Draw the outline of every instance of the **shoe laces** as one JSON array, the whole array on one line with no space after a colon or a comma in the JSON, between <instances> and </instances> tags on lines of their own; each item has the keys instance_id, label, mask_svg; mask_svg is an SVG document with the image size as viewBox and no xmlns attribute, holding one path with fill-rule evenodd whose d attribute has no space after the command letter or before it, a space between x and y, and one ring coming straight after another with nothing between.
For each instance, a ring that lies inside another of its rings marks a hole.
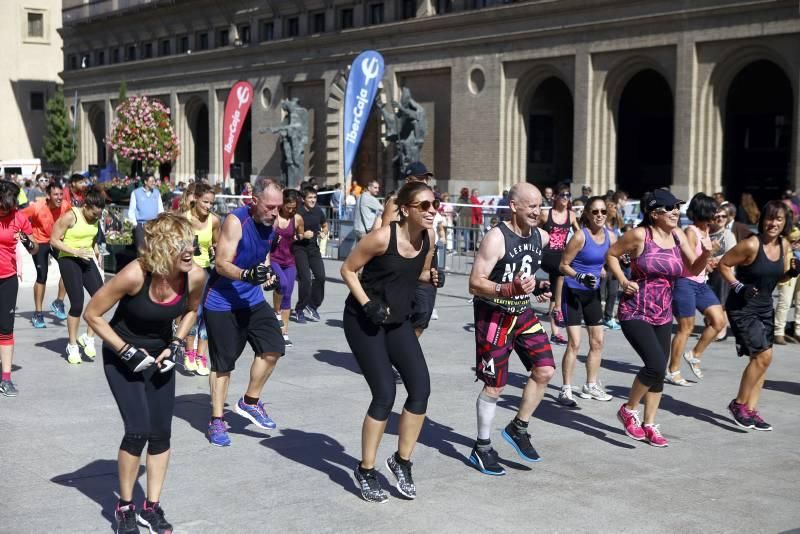
<instances>
[{"instance_id":1,"label":"shoe laces","mask_svg":"<svg viewBox=\"0 0 800 534\"><path fill-rule=\"evenodd\" d=\"M405 464L400 463L395 460L395 463L400 472L402 478L405 482L409 484L413 484L413 481L411 471L412 464L410 461Z\"/></svg>"},{"instance_id":2,"label":"shoe laces","mask_svg":"<svg viewBox=\"0 0 800 534\"><path fill-rule=\"evenodd\" d=\"M655 438L656 437L662 438L663 437L659 429L659 425L655 424L657 425L649 425L645 428L649 429Z\"/></svg>"},{"instance_id":3,"label":"shoe laces","mask_svg":"<svg viewBox=\"0 0 800 534\"><path fill-rule=\"evenodd\" d=\"M483 450L478 449L479 452L484 456L487 461L483 463L495 464L498 463L499 458L499 454L492 448L487 449Z\"/></svg>"},{"instance_id":4,"label":"shoe laces","mask_svg":"<svg viewBox=\"0 0 800 534\"><path fill-rule=\"evenodd\" d=\"M211 433L218 433L226 431L226 427L223 420L217 420L212 421L209 426Z\"/></svg>"},{"instance_id":5,"label":"shoe laces","mask_svg":"<svg viewBox=\"0 0 800 534\"><path fill-rule=\"evenodd\" d=\"M630 410L626 408L623 407L625 413L632 419L633 419L636 424L636 426L641 427L642 425L641 421L639 417L639 411L637 410Z\"/></svg>"},{"instance_id":6,"label":"shoe laces","mask_svg":"<svg viewBox=\"0 0 800 534\"><path fill-rule=\"evenodd\" d=\"M760 414L757 410L753 410L747 409L747 413L751 419L752 418L756 423L765 423L764 419L760 416Z\"/></svg>"}]
</instances>

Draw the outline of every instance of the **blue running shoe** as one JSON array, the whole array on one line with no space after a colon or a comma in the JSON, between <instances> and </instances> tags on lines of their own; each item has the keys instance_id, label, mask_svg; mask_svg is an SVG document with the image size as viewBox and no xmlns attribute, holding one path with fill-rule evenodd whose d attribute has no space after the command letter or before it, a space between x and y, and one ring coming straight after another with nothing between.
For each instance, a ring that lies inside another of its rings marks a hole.
<instances>
[{"instance_id":1,"label":"blue running shoe","mask_svg":"<svg viewBox=\"0 0 800 534\"><path fill-rule=\"evenodd\" d=\"M39 313L34 313L31 320L32 324L34 328L46 328L46 325L44 321L43 315L40 311Z\"/></svg>"},{"instance_id":2,"label":"blue running shoe","mask_svg":"<svg viewBox=\"0 0 800 534\"><path fill-rule=\"evenodd\" d=\"M66 320L67 316L65 312L64 303L61 299L56 299L51 303L50 308L52 312L53 312L57 319L62 320Z\"/></svg>"},{"instance_id":3,"label":"blue running shoe","mask_svg":"<svg viewBox=\"0 0 800 534\"><path fill-rule=\"evenodd\" d=\"M237 402L236 408L236 412L240 415L248 419L258 426L265 429L275 429L277 425L267 414L263 406L263 403L259 400L256 405L250 405L245 403L243 397Z\"/></svg>"},{"instance_id":4,"label":"blue running shoe","mask_svg":"<svg viewBox=\"0 0 800 534\"><path fill-rule=\"evenodd\" d=\"M493 476L502 476L506 474L505 470L503 468L499 463L499 455L490 445L488 448L480 449L476 445L473 449L469 458L469 462L477 468L482 473Z\"/></svg>"},{"instance_id":5,"label":"blue running shoe","mask_svg":"<svg viewBox=\"0 0 800 534\"><path fill-rule=\"evenodd\" d=\"M231 441L228 435L226 426L223 419L212 419L208 427L208 437L211 443L216 446L223 447L231 445Z\"/></svg>"},{"instance_id":6,"label":"blue running shoe","mask_svg":"<svg viewBox=\"0 0 800 534\"><path fill-rule=\"evenodd\" d=\"M312 320L316 321L320 321L321 319L317 309L309 305L305 309L305 313L309 314Z\"/></svg>"},{"instance_id":7,"label":"blue running shoe","mask_svg":"<svg viewBox=\"0 0 800 534\"><path fill-rule=\"evenodd\" d=\"M295 321L299 324L306 324L307 320L303 311L301 310L295 310L294 314L295 316Z\"/></svg>"},{"instance_id":8,"label":"blue running shoe","mask_svg":"<svg viewBox=\"0 0 800 534\"><path fill-rule=\"evenodd\" d=\"M536 450L532 445L530 439L530 434L526 431L521 433L516 427L512 421L502 432L502 436L516 451L524 461L533 462L542 461Z\"/></svg>"}]
</instances>

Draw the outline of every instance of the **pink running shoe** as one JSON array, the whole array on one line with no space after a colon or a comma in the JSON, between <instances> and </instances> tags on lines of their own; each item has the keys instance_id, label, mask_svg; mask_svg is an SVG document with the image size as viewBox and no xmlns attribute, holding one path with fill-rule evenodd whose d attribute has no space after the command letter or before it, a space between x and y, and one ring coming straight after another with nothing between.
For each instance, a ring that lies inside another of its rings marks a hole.
<instances>
[{"instance_id":1,"label":"pink running shoe","mask_svg":"<svg viewBox=\"0 0 800 534\"><path fill-rule=\"evenodd\" d=\"M639 441L644 441L646 438L645 432L642 428L641 422L639 418L638 411L627 409L623 403L617 413L617 418L623 425L626 434L633 439Z\"/></svg>"},{"instance_id":2,"label":"pink running shoe","mask_svg":"<svg viewBox=\"0 0 800 534\"><path fill-rule=\"evenodd\" d=\"M644 424L643 428L646 439L649 444L656 447L664 447L668 446L668 442L661 434L659 429L659 425L654 425Z\"/></svg>"}]
</instances>

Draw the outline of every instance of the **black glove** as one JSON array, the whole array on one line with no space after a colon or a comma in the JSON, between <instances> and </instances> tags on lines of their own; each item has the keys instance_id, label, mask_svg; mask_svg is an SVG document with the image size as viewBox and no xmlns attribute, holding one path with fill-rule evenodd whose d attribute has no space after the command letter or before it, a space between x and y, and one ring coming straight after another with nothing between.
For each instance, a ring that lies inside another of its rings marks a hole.
<instances>
[{"instance_id":1,"label":"black glove","mask_svg":"<svg viewBox=\"0 0 800 534\"><path fill-rule=\"evenodd\" d=\"M21 231L19 233L19 241L28 252L32 251L34 247L34 243L33 242L28 235Z\"/></svg>"},{"instance_id":2,"label":"black glove","mask_svg":"<svg viewBox=\"0 0 800 534\"><path fill-rule=\"evenodd\" d=\"M363 310L369 320L376 325L381 325L389 318L389 308L384 304L378 301L369 300L366 304L363 305Z\"/></svg>"},{"instance_id":3,"label":"black glove","mask_svg":"<svg viewBox=\"0 0 800 534\"><path fill-rule=\"evenodd\" d=\"M215 248L214 246L210 246L209 249L209 260L211 265L213 265L215 262Z\"/></svg>"},{"instance_id":4,"label":"black glove","mask_svg":"<svg viewBox=\"0 0 800 534\"><path fill-rule=\"evenodd\" d=\"M800 268L798 265L798 259L792 258L790 265L790 270L786 271L785 276L789 278L794 278L800 275Z\"/></svg>"},{"instance_id":5,"label":"black glove","mask_svg":"<svg viewBox=\"0 0 800 534\"><path fill-rule=\"evenodd\" d=\"M271 269L267 266L263 264L258 264L257 266L241 271L240 279L245 282L255 285L260 285L265 283L269 275Z\"/></svg>"},{"instance_id":6,"label":"black glove","mask_svg":"<svg viewBox=\"0 0 800 534\"><path fill-rule=\"evenodd\" d=\"M620 264L624 267L626 268L630 266L632 262L630 255L631 254L625 253L619 257Z\"/></svg>"},{"instance_id":7,"label":"black glove","mask_svg":"<svg viewBox=\"0 0 800 534\"><path fill-rule=\"evenodd\" d=\"M750 299L754 297L759 293L757 288L753 285L739 282L733 288L734 292L738 295L742 296L746 299Z\"/></svg>"},{"instance_id":8,"label":"black glove","mask_svg":"<svg viewBox=\"0 0 800 534\"><path fill-rule=\"evenodd\" d=\"M444 287L445 283L445 272L437 269L436 271L437 275L437 283L433 283L434 287L439 288L440 288Z\"/></svg>"},{"instance_id":9,"label":"black glove","mask_svg":"<svg viewBox=\"0 0 800 534\"><path fill-rule=\"evenodd\" d=\"M155 359L142 350L127 343L118 353L121 359L130 370L135 373L141 372L150 367L155 361Z\"/></svg>"},{"instance_id":10,"label":"black glove","mask_svg":"<svg viewBox=\"0 0 800 534\"><path fill-rule=\"evenodd\" d=\"M170 354L161 361L161 367L159 371L161 373L165 373L171 370L177 362L182 361L185 354L185 348L186 344L185 340L174 337L168 346Z\"/></svg>"},{"instance_id":11,"label":"black glove","mask_svg":"<svg viewBox=\"0 0 800 534\"><path fill-rule=\"evenodd\" d=\"M196 235L194 236L193 245L194 250L193 255L195 256L199 256L203 253L202 252L199 242L199 237L200 236Z\"/></svg>"},{"instance_id":12,"label":"black glove","mask_svg":"<svg viewBox=\"0 0 800 534\"><path fill-rule=\"evenodd\" d=\"M532 295L537 297L549 293L551 289L550 284L548 280L537 280L536 285L532 293Z\"/></svg>"},{"instance_id":13,"label":"black glove","mask_svg":"<svg viewBox=\"0 0 800 534\"><path fill-rule=\"evenodd\" d=\"M268 282L263 286L264 291L272 291L280 287L280 281L276 274L271 266L267 266L268 272L267 278Z\"/></svg>"},{"instance_id":14,"label":"black glove","mask_svg":"<svg viewBox=\"0 0 800 534\"><path fill-rule=\"evenodd\" d=\"M597 277L593 274L589 273L577 273L574 278L577 282L589 289L595 289L598 283Z\"/></svg>"}]
</instances>

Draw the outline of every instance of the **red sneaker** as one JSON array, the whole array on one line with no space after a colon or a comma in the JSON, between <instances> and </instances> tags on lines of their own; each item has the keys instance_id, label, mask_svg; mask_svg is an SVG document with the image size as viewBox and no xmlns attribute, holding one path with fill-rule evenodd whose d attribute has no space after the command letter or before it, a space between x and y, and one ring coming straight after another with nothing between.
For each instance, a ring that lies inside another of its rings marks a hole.
<instances>
[{"instance_id":1,"label":"red sneaker","mask_svg":"<svg viewBox=\"0 0 800 534\"><path fill-rule=\"evenodd\" d=\"M656 447L664 447L668 446L668 442L662 435L659 430L659 425L654 425L644 424L643 428L646 439L649 444Z\"/></svg>"},{"instance_id":2,"label":"red sneaker","mask_svg":"<svg viewBox=\"0 0 800 534\"><path fill-rule=\"evenodd\" d=\"M639 441L644 441L646 438L645 432L642 428L641 422L638 415L638 411L627 409L623 403L617 413L617 417L623 425L626 434L633 439Z\"/></svg>"}]
</instances>

